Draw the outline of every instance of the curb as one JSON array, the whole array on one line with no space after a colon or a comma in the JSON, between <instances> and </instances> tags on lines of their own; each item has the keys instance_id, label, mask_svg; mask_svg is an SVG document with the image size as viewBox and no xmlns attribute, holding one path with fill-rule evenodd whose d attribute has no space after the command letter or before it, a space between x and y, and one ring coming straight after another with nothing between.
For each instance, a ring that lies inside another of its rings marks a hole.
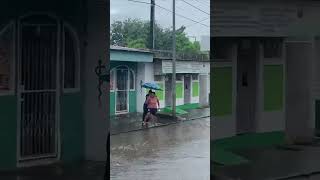
<instances>
[{"instance_id":1,"label":"curb","mask_svg":"<svg viewBox=\"0 0 320 180\"><path fill-rule=\"evenodd\" d=\"M125 131L126 132L113 133L111 134L110 132L110 136L122 134L134 132L139 131L147 130L149 129L162 127L167 126L172 124L176 124L181 122L190 121L201 119L210 117L210 115L206 116L203 116L195 118L192 118L184 120L176 121L172 121L172 122L159 125L146 128L142 128L133 130Z\"/></svg>"}]
</instances>

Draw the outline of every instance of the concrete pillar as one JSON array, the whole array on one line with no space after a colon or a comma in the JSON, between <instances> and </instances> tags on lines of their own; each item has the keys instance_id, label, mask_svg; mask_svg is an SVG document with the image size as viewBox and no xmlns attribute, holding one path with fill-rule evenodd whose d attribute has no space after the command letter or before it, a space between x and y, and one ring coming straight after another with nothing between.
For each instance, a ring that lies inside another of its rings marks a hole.
<instances>
[{"instance_id":1,"label":"concrete pillar","mask_svg":"<svg viewBox=\"0 0 320 180\"><path fill-rule=\"evenodd\" d=\"M201 106L205 106L209 105L209 97L207 96L208 92L208 86L207 88L208 83L207 83L209 80L209 76L205 74L200 74L199 77L200 94L199 97L199 103Z\"/></svg>"},{"instance_id":2,"label":"concrete pillar","mask_svg":"<svg viewBox=\"0 0 320 180\"><path fill-rule=\"evenodd\" d=\"M285 109L286 131L287 139L289 142L306 142L310 141L313 136L312 118L311 95L312 64L313 56L313 42L286 42L286 71L285 69L286 76L286 98L285 103L286 107Z\"/></svg>"},{"instance_id":3,"label":"concrete pillar","mask_svg":"<svg viewBox=\"0 0 320 180\"><path fill-rule=\"evenodd\" d=\"M109 64L109 49L108 38L109 36L107 28L109 25L109 18L107 17L108 11L107 1L101 0L91 0L87 2L88 9L87 16L87 45L85 54L84 73L83 80L84 84L83 88L84 92L84 106L83 106L85 126L85 156L87 160L103 161L107 158L106 148L107 135L109 130L109 108L107 105L109 102L109 91L104 91L102 98L101 96L102 103L102 107L99 107L98 102L98 92L97 87L98 83L98 79L94 71L99 59L101 59L103 63Z\"/></svg>"}]
</instances>

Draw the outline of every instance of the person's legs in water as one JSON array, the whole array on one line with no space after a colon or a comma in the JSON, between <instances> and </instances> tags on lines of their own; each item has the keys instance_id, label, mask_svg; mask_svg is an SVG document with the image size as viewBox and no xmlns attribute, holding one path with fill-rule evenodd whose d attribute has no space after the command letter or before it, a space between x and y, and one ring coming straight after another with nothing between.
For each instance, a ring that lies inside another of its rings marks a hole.
<instances>
[{"instance_id":1,"label":"person's legs in water","mask_svg":"<svg viewBox=\"0 0 320 180\"><path fill-rule=\"evenodd\" d=\"M157 121L157 115L156 117L157 109L156 108L152 108L151 110L150 108L150 113L152 117L152 120L155 124Z\"/></svg>"},{"instance_id":2,"label":"person's legs in water","mask_svg":"<svg viewBox=\"0 0 320 180\"><path fill-rule=\"evenodd\" d=\"M142 121L146 120L145 119L146 114L147 116L148 111L147 104L144 104L143 109L143 116Z\"/></svg>"}]
</instances>

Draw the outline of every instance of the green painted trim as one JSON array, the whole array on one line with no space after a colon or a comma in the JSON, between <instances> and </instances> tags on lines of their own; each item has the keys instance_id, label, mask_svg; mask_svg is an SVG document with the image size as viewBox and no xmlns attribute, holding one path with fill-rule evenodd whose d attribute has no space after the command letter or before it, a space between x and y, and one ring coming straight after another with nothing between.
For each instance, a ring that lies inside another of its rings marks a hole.
<instances>
[{"instance_id":1,"label":"green painted trim","mask_svg":"<svg viewBox=\"0 0 320 180\"><path fill-rule=\"evenodd\" d=\"M199 95L199 82L192 82L192 97L198 97Z\"/></svg>"},{"instance_id":2,"label":"green painted trim","mask_svg":"<svg viewBox=\"0 0 320 180\"><path fill-rule=\"evenodd\" d=\"M264 68L264 111L278 111L283 109L283 81L283 65L265 65Z\"/></svg>"},{"instance_id":3,"label":"green painted trim","mask_svg":"<svg viewBox=\"0 0 320 180\"><path fill-rule=\"evenodd\" d=\"M232 68L230 67L215 67L217 68L213 68L213 72L211 74L211 83L212 91L211 100L210 102L212 111L214 116L222 116L231 115L232 113L232 102L233 104L232 98L233 94L232 93Z\"/></svg>"},{"instance_id":4,"label":"green painted trim","mask_svg":"<svg viewBox=\"0 0 320 180\"><path fill-rule=\"evenodd\" d=\"M0 151L0 170L3 170L12 169L16 168L16 164L17 160L16 156L17 150L17 100L16 96L0 96L0 140L1 144Z\"/></svg>"},{"instance_id":5,"label":"green painted trim","mask_svg":"<svg viewBox=\"0 0 320 180\"><path fill-rule=\"evenodd\" d=\"M320 135L320 99L316 99L318 100L315 100L315 127L317 135Z\"/></svg>"},{"instance_id":6,"label":"green painted trim","mask_svg":"<svg viewBox=\"0 0 320 180\"><path fill-rule=\"evenodd\" d=\"M181 82L177 82L176 85L176 99L179 99L183 98L183 83Z\"/></svg>"},{"instance_id":7,"label":"green painted trim","mask_svg":"<svg viewBox=\"0 0 320 180\"><path fill-rule=\"evenodd\" d=\"M84 120L82 114L80 113L82 108L82 99L80 93L72 93L70 94L64 94L61 98L61 141L62 145L61 158L64 162L70 162L79 161L84 159L85 139Z\"/></svg>"},{"instance_id":8,"label":"green painted trim","mask_svg":"<svg viewBox=\"0 0 320 180\"><path fill-rule=\"evenodd\" d=\"M110 115L115 115L115 92L110 92L110 103L109 101L110 109Z\"/></svg>"},{"instance_id":9,"label":"green painted trim","mask_svg":"<svg viewBox=\"0 0 320 180\"><path fill-rule=\"evenodd\" d=\"M137 110L136 103L137 105L136 98L136 91L129 91L129 112L136 112Z\"/></svg>"},{"instance_id":10,"label":"green painted trim","mask_svg":"<svg viewBox=\"0 0 320 180\"><path fill-rule=\"evenodd\" d=\"M164 100L164 83L163 82L159 82L157 83L159 86L163 91L158 91L156 92L157 96L160 101Z\"/></svg>"},{"instance_id":11,"label":"green painted trim","mask_svg":"<svg viewBox=\"0 0 320 180\"><path fill-rule=\"evenodd\" d=\"M152 53L138 52L134 52L118 50L110 50L110 61L116 61L133 62L153 62L153 55Z\"/></svg>"}]
</instances>

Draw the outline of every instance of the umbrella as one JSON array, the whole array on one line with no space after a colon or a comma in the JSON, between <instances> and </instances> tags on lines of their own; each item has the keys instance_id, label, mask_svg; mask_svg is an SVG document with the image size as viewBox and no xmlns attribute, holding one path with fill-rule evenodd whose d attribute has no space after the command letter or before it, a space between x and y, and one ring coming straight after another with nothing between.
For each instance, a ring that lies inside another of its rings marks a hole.
<instances>
[{"instance_id":1,"label":"umbrella","mask_svg":"<svg viewBox=\"0 0 320 180\"><path fill-rule=\"evenodd\" d=\"M144 88L156 90L163 90L161 88L157 83L153 82L148 82L143 84L142 85L143 89Z\"/></svg>"}]
</instances>

